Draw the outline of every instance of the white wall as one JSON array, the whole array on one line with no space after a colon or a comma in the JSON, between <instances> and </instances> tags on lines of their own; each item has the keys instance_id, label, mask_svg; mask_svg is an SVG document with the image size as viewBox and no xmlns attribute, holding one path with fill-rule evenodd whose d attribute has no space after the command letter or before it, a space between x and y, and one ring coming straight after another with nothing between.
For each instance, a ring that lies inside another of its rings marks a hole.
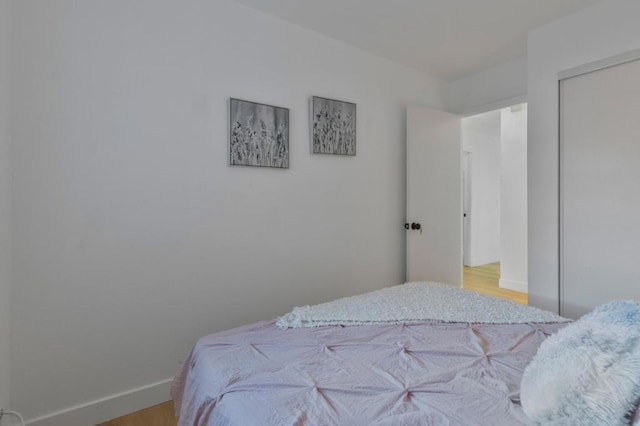
<instances>
[{"instance_id":1,"label":"white wall","mask_svg":"<svg viewBox=\"0 0 640 426\"><path fill-rule=\"evenodd\" d=\"M527 176L527 112L526 105L519 105L513 108L506 108L501 110L501 184L501 245L501 266L500 287L522 292L528 292L527 283Z\"/></svg>"},{"instance_id":2,"label":"white wall","mask_svg":"<svg viewBox=\"0 0 640 426\"><path fill-rule=\"evenodd\" d=\"M500 222L501 199L500 188L501 161L500 110L463 118L462 123L462 139L463 151L470 152L471 164L471 208L468 219L470 226L470 241L466 251L470 257L463 262L468 266L476 266L500 261L500 243L501 237Z\"/></svg>"},{"instance_id":3,"label":"white wall","mask_svg":"<svg viewBox=\"0 0 640 426\"><path fill-rule=\"evenodd\" d=\"M640 2L633 0L611 0L599 3L589 8L540 28L530 33L528 46L529 136L528 151L529 191L529 301L531 305L555 311L558 310L558 106L558 72L640 48L640 26L637 21L640 14Z\"/></svg>"},{"instance_id":4,"label":"white wall","mask_svg":"<svg viewBox=\"0 0 640 426\"><path fill-rule=\"evenodd\" d=\"M9 159L11 142L10 119L10 68L11 4L10 0L0 0L0 407L9 408L10 359L10 331L9 322L11 266L11 227L10 212L11 192L10 180L11 176Z\"/></svg>"},{"instance_id":5,"label":"white wall","mask_svg":"<svg viewBox=\"0 0 640 426\"><path fill-rule=\"evenodd\" d=\"M448 85L447 94L447 107L450 112L463 115L468 115L497 109L525 101L527 92L527 59L525 57L477 73L452 82Z\"/></svg>"},{"instance_id":6,"label":"white wall","mask_svg":"<svg viewBox=\"0 0 640 426\"><path fill-rule=\"evenodd\" d=\"M61 0L14 3L14 234L14 291L12 297L12 400L29 419L171 378L199 336L253 321L273 318L298 305L315 303L400 283L404 278L404 232L405 106L413 102L443 109L444 84L425 75L226 0L97 1ZM291 169L279 170L227 166L227 99L232 96L291 108ZM309 154L308 96L319 95L358 103L358 155L352 158ZM87 424L101 416L121 414L122 406L106 408L75 422ZM73 424L68 413L35 424Z\"/></svg>"}]
</instances>

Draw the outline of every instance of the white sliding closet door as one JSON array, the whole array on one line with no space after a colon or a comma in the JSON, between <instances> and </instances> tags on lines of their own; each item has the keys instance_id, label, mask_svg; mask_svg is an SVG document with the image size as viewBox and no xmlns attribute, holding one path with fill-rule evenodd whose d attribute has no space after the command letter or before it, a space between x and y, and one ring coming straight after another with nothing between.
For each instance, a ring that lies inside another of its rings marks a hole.
<instances>
[{"instance_id":1,"label":"white sliding closet door","mask_svg":"<svg viewBox=\"0 0 640 426\"><path fill-rule=\"evenodd\" d=\"M640 61L634 61L570 78L560 81L560 96L561 214L561 239L560 288L561 314L576 319L599 304L616 299L640 299Z\"/></svg>"}]
</instances>

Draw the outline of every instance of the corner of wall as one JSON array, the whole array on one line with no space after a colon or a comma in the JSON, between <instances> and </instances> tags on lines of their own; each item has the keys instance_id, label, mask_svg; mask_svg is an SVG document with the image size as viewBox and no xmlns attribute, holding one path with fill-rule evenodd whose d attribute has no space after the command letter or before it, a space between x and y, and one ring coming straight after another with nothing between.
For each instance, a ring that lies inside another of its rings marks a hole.
<instances>
[{"instance_id":1,"label":"corner of wall","mask_svg":"<svg viewBox=\"0 0 640 426\"><path fill-rule=\"evenodd\" d=\"M529 130L528 161L529 275L529 305L555 312L559 312L559 263L560 253L558 244L560 232L558 217L559 202L558 141L559 122L558 75L563 71L637 49L640 44L640 28L637 24L637 17L640 12L640 2L625 0L613 0L597 3L576 13L550 23L529 33L528 44Z\"/></svg>"},{"instance_id":2,"label":"corner of wall","mask_svg":"<svg viewBox=\"0 0 640 426\"><path fill-rule=\"evenodd\" d=\"M0 406L7 409L10 402L10 298L11 276L11 180L10 165L11 139L10 121L11 113L11 85L10 81L11 71L11 0L0 0L0 141Z\"/></svg>"}]
</instances>

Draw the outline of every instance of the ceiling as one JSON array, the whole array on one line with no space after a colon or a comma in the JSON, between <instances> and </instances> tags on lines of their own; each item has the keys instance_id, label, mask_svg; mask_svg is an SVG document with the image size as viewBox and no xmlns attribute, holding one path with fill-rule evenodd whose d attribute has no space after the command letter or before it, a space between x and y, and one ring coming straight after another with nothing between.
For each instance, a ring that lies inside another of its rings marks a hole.
<instances>
[{"instance_id":1,"label":"ceiling","mask_svg":"<svg viewBox=\"0 0 640 426\"><path fill-rule=\"evenodd\" d=\"M537 27L601 1L597 0L235 0L243 4L358 47L370 52L447 80L453 80L509 61L526 55L527 32Z\"/></svg>"}]
</instances>

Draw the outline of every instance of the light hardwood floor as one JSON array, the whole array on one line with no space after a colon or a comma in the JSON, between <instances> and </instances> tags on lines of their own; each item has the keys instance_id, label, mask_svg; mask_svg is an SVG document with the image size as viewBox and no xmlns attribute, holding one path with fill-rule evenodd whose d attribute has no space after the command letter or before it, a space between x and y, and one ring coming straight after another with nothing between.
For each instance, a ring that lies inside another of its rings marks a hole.
<instances>
[{"instance_id":1,"label":"light hardwood floor","mask_svg":"<svg viewBox=\"0 0 640 426\"><path fill-rule=\"evenodd\" d=\"M463 288L475 292L508 300L522 304L527 304L527 294L499 288L498 284L500 273L500 263L494 263L477 267L464 267L464 279ZM159 405L104 423L98 426L176 426L176 420L173 411L173 402L169 402Z\"/></svg>"},{"instance_id":2,"label":"light hardwood floor","mask_svg":"<svg viewBox=\"0 0 640 426\"><path fill-rule=\"evenodd\" d=\"M463 288L467 290L527 305L528 303L528 294L500 288L498 284L500 275L500 262L476 267L464 267L463 276Z\"/></svg>"},{"instance_id":3,"label":"light hardwood floor","mask_svg":"<svg viewBox=\"0 0 640 426\"><path fill-rule=\"evenodd\" d=\"M169 401L169 402L145 409L132 414L115 419L99 425L97 426L176 426L177 422L174 413L173 402Z\"/></svg>"}]
</instances>

